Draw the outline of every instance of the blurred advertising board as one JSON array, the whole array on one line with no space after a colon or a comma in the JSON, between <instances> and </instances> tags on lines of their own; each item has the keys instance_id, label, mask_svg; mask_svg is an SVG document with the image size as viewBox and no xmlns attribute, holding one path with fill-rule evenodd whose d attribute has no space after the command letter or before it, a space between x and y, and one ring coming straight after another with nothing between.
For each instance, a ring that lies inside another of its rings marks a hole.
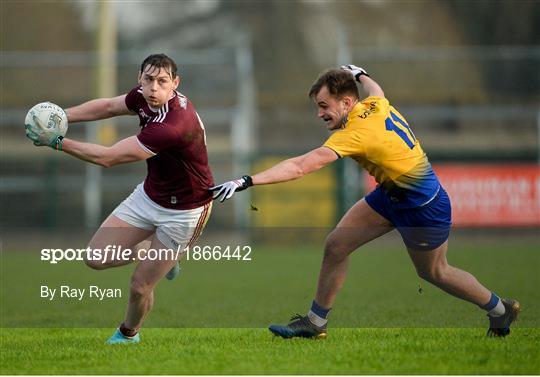
<instances>
[{"instance_id":1,"label":"blurred advertising board","mask_svg":"<svg viewBox=\"0 0 540 377\"><path fill-rule=\"evenodd\" d=\"M432 166L450 197L452 204L452 222L456 226L540 226L540 166L535 164L506 164L502 165L482 164L440 164ZM370 191L376 186L373 177L367 176L366 188Z\"/></svg>"}]
</instances>

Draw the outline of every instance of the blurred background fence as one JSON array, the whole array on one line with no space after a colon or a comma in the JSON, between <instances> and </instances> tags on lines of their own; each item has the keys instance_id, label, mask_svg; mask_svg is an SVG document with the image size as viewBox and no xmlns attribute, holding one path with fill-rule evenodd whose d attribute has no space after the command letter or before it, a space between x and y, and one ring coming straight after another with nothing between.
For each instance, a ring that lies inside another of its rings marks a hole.
<instances>
[{"instance_id":1,"label":"blurred background fence","mask_svg":"<svg viewBox=\"0 0 540 377\"><path fill-rule=\"evenodd\" d=\"M460 222L463 226L538 226L540 222L540 132L540 3L536 1L265 1L255 2L210 0L206 1L148 2L2 1L1 94L0 115L1 145L0 196L2 211L0 223L4 233L17 228L93 228L145 178L144 162L99 170L99 186L83 162L45 148L34 148L24 137L23 120L27 109L46 99L67 108L97 96L98 90L99 46L96 35L105 27L98 7L106 7L110 13L117 49L111 62L117 76L116 93L125 93L135 86L139 63L150 53L165 52L177 61L182 79L180 90L192 100L206 127L210 160L216 182L259 170L282 159L303 153L322 144L328 135L306 93L321 70L350 62L365 67L384 89L392 104L407 118L436 169L455 164L447 184L460 196L471 192L466 201L482 201L485 212L478 221ZM230 226L329 227L373 185L353 163L340 161L299 181L253 189L226 203L215 206L209 229ZM138 121L132 117L122 117L114 126L114 132L97 133L97 140L105 145L138 132ZM95 124L72 124L67 136L87 141ZM528 208L527 221L506 221L521 215ZM89 202L88 197L99 188L99 202ZM519 195L521 204L504 207ZM509 200L495 200L499 194ZM462 177L471 168L475 173ZM463 178L464 185L453 184Z\"/></svg>"}]
</instances>

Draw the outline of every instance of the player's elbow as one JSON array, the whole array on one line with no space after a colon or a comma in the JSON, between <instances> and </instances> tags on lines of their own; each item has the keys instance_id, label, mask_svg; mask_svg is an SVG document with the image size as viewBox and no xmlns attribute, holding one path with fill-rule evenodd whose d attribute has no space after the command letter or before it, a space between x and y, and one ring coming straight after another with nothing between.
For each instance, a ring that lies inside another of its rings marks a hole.
<instances>
[{"instance_id":1,"label":"player's elbow","mask_svg":"<svg viewBox=\"0 0 540 377\"><path fill-rule=\"evenodd\" d=\"M311 162L308 158L304 156L301 156L296 159L295 160L295 168L296 178L299 178L304 176L314 171L315 170L317 170L317 166L314 166L313 162Z\"/></svg>"},{"instance_id":2,"label":"player's elbow","mask_svg":"<svg viewBox=\"0 0 540 377\"><path fill-rule=\"evenodd\" d=\"M140 156L135 153L118 152L118 148L111 148L113 147L107 149L107 152L96 162L103 167L108 168L112 167L116 165L138 161L142 159Z\"/></svg>"},{"instance_id":3,"label":"player's elbow","mask_svg":"<svg viewBox=\"0 0 540 377\"><path fill-rule=\"evenodd\" d=\"M292 179L296 179L301 178L309 174L315 170L316 170L309 166L306 166L299 165L295 166L293 173L294 178Z\"/></svg>"},{"instance_id":4,"label":"player's elbow","mask_svg":"<svg viewBox=\"0 0 540 377\"><path fill-rule=\"evenodd\" d=\"M294 177L295 179L300 178L304 176L310 172L305 169L305 168L299 165L296 165L294 171Z\"/></svg>"},{"instance_id":5,"label":"player's elbow","mask_svg":"<svg viewBox=\"0 0 540 377\"><path fill-rule=\"evenodd\" d=\"M118 115L118 112L115 106L116 106L113 100L111 99L105 99L104 98L105 104L104 108L105 118L110 118Z\"/></svg>"},{"instance_id":6,"label":"player's elbow","mask_svg":"<svg viewBox=\"0 0 540 377\"><path fill-rule=\"evenodd\" d=\"M101 159L99 160L97 160L96 163L102 167L106 168L110 168L110 167L114 166L114 162L110 161L112 160Z\"/></svg>"},{"instance_id":7,"label":"player's elbow","mask_svg":"<svg viewBox=\"0 0 540 377\"><path fill-rule=\"evenodd\" d=\"M311 163L306 159L302 159L297 162L296 167L296 178L299 178L311 173L321 168L322 166L318 164Z\"/></svg>"},{"instance_id":8,"label":"player's elbow","mask_svg":"<svg viewBox=\"0 0 540 377\"><path fill-rule=\"evenodd\" d=\"M286 161L286 168L287 174L291 180L297 179L300 178L306 174L305 170L302 164L302 162L300 158L296 157L297 158L292 158Z\"/></svg>"},{"instance_id":9,"label":"player's elbow","mask_svg":"<svg viewBox=\"0 0 540 377\"><path fill-rule=\"evenodd\" d=\"M109 168L118 164L119 162L117 158L107 150L102 156L95 161L97 164L105 168Z\"/></svg>"}]
</instances>

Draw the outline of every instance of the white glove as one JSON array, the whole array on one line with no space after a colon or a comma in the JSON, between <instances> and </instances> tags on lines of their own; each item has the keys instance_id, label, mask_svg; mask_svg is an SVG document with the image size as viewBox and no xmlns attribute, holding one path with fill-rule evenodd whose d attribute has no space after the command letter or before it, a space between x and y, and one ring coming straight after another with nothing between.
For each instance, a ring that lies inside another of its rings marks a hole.
<instances>
[{"instance_id":1,"label":"white glove","mask_svg":"<svg viewBox=\"0 0 540 377\"><path fill-rule=\"evenodd\" d=\"M43 126L37 117L34 117L32 124L25 124L26 136L29 139L33 142L35 146L49 146L53 148L53 149L62 150L61 146L63 137L57 129L50 130Z\"/></svg>"},{"instance_id":2,"label":"white glove","mask_svg":"<svg viewBox=\"0 0 540 377\"><path fill-rule=\"evenodd\" d=\"M225 200L229 199L233 196L235 192L244 190L253 185L251 176L244 175L242 178L234 180L229 181L216 186L209 188L209 190L214 192L213 197L214 200L221 197L220 202L224 202Z\"/></svg>"},{"instance_id":3,"label":"white glove","mask_svg":"<svg viewBox=\"0 0 540 377\"><path fill-rule=\"evenodd\" d=\"M351 72L351 73L358 82L360 82L360 76L363 75L369 76L366 71L363 68L355 66L356 65L344 65L340 67L342 69Z\"/></svg>"}]
</instances>

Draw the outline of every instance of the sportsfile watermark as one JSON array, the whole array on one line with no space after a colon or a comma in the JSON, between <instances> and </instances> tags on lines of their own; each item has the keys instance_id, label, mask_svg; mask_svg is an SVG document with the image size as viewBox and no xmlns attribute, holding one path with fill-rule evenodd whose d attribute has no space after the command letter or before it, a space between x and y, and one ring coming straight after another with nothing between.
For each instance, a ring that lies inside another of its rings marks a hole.
<instances>
[{"instance_id":1,"label":"sportsfile watermark","mask_svg":"<svg viewBox=\"0 0 540 377\"><path fill-rule=\"evenodd\" d=\"M360 228L249 228L249 233L226 229L207 231L200 240L185 251L177 246L160 244L152 237L135 246L124 244L118 237L126 238L119 228L108 229L111 239L98 244L90 233L78 236L67 231L53 237L47 229L28 246L21 247L19 242L30 239L29 231L8 235L1 254L2 280L0 315L4 327L45 328L115 327L123 320L137 273L145 268L153 273L161 265L154 288L155 303L143 327L180 328L260 328L275 324L287 324L292 314L309 312L316 293L322 264L335 242L364 233ZM485 312L476 306L450 296L417 273L404 244L401 233L396 230L360 247L349 255L347 275L329 317L329 327L364 328L485 327L488 323ZM498 295L514 298L521 302L526 312L513 327L540 327L540 308L530 304L540 298L536 268L540 260L540 236L531 230L493 231L452 231L448 257L454 266L478 275L481 281L500 281L500 272L485 268L486 261L495 260L497 265L504 265L507 275L520 281L514 293L499 287L492 287ZM405 234L408 242L416 241L417 232L410 231ZM146 262L142 260L179 259L179 262ZM383 234L387 229L370 228L368 232ZM173 269L177 273L171 281L168 276ZM130 239L138 239L137 234L130 234ZM422 251L422 257L431 251Z\"/></svg>"},{"instance_id":2,"label":"sportsfile watermark","mask_svg":"<svg viewBox=\"0 0 540 377\"><path fill-rule=\"evenodd\" d=\"M104 264L114 261L119 262L146 261L165 261L178 260L184 257L185 260L202 261L252 261L252 247L248 245L214 245L196 246L184 248L180 246L176 249L161 248L157 249L153 248L135 250L130 248L124 248L120 245L108 245L103 248L43 248L40 252L40 260L53 264L66 261L95 261Z\"/></svg>"}]
</instances>

